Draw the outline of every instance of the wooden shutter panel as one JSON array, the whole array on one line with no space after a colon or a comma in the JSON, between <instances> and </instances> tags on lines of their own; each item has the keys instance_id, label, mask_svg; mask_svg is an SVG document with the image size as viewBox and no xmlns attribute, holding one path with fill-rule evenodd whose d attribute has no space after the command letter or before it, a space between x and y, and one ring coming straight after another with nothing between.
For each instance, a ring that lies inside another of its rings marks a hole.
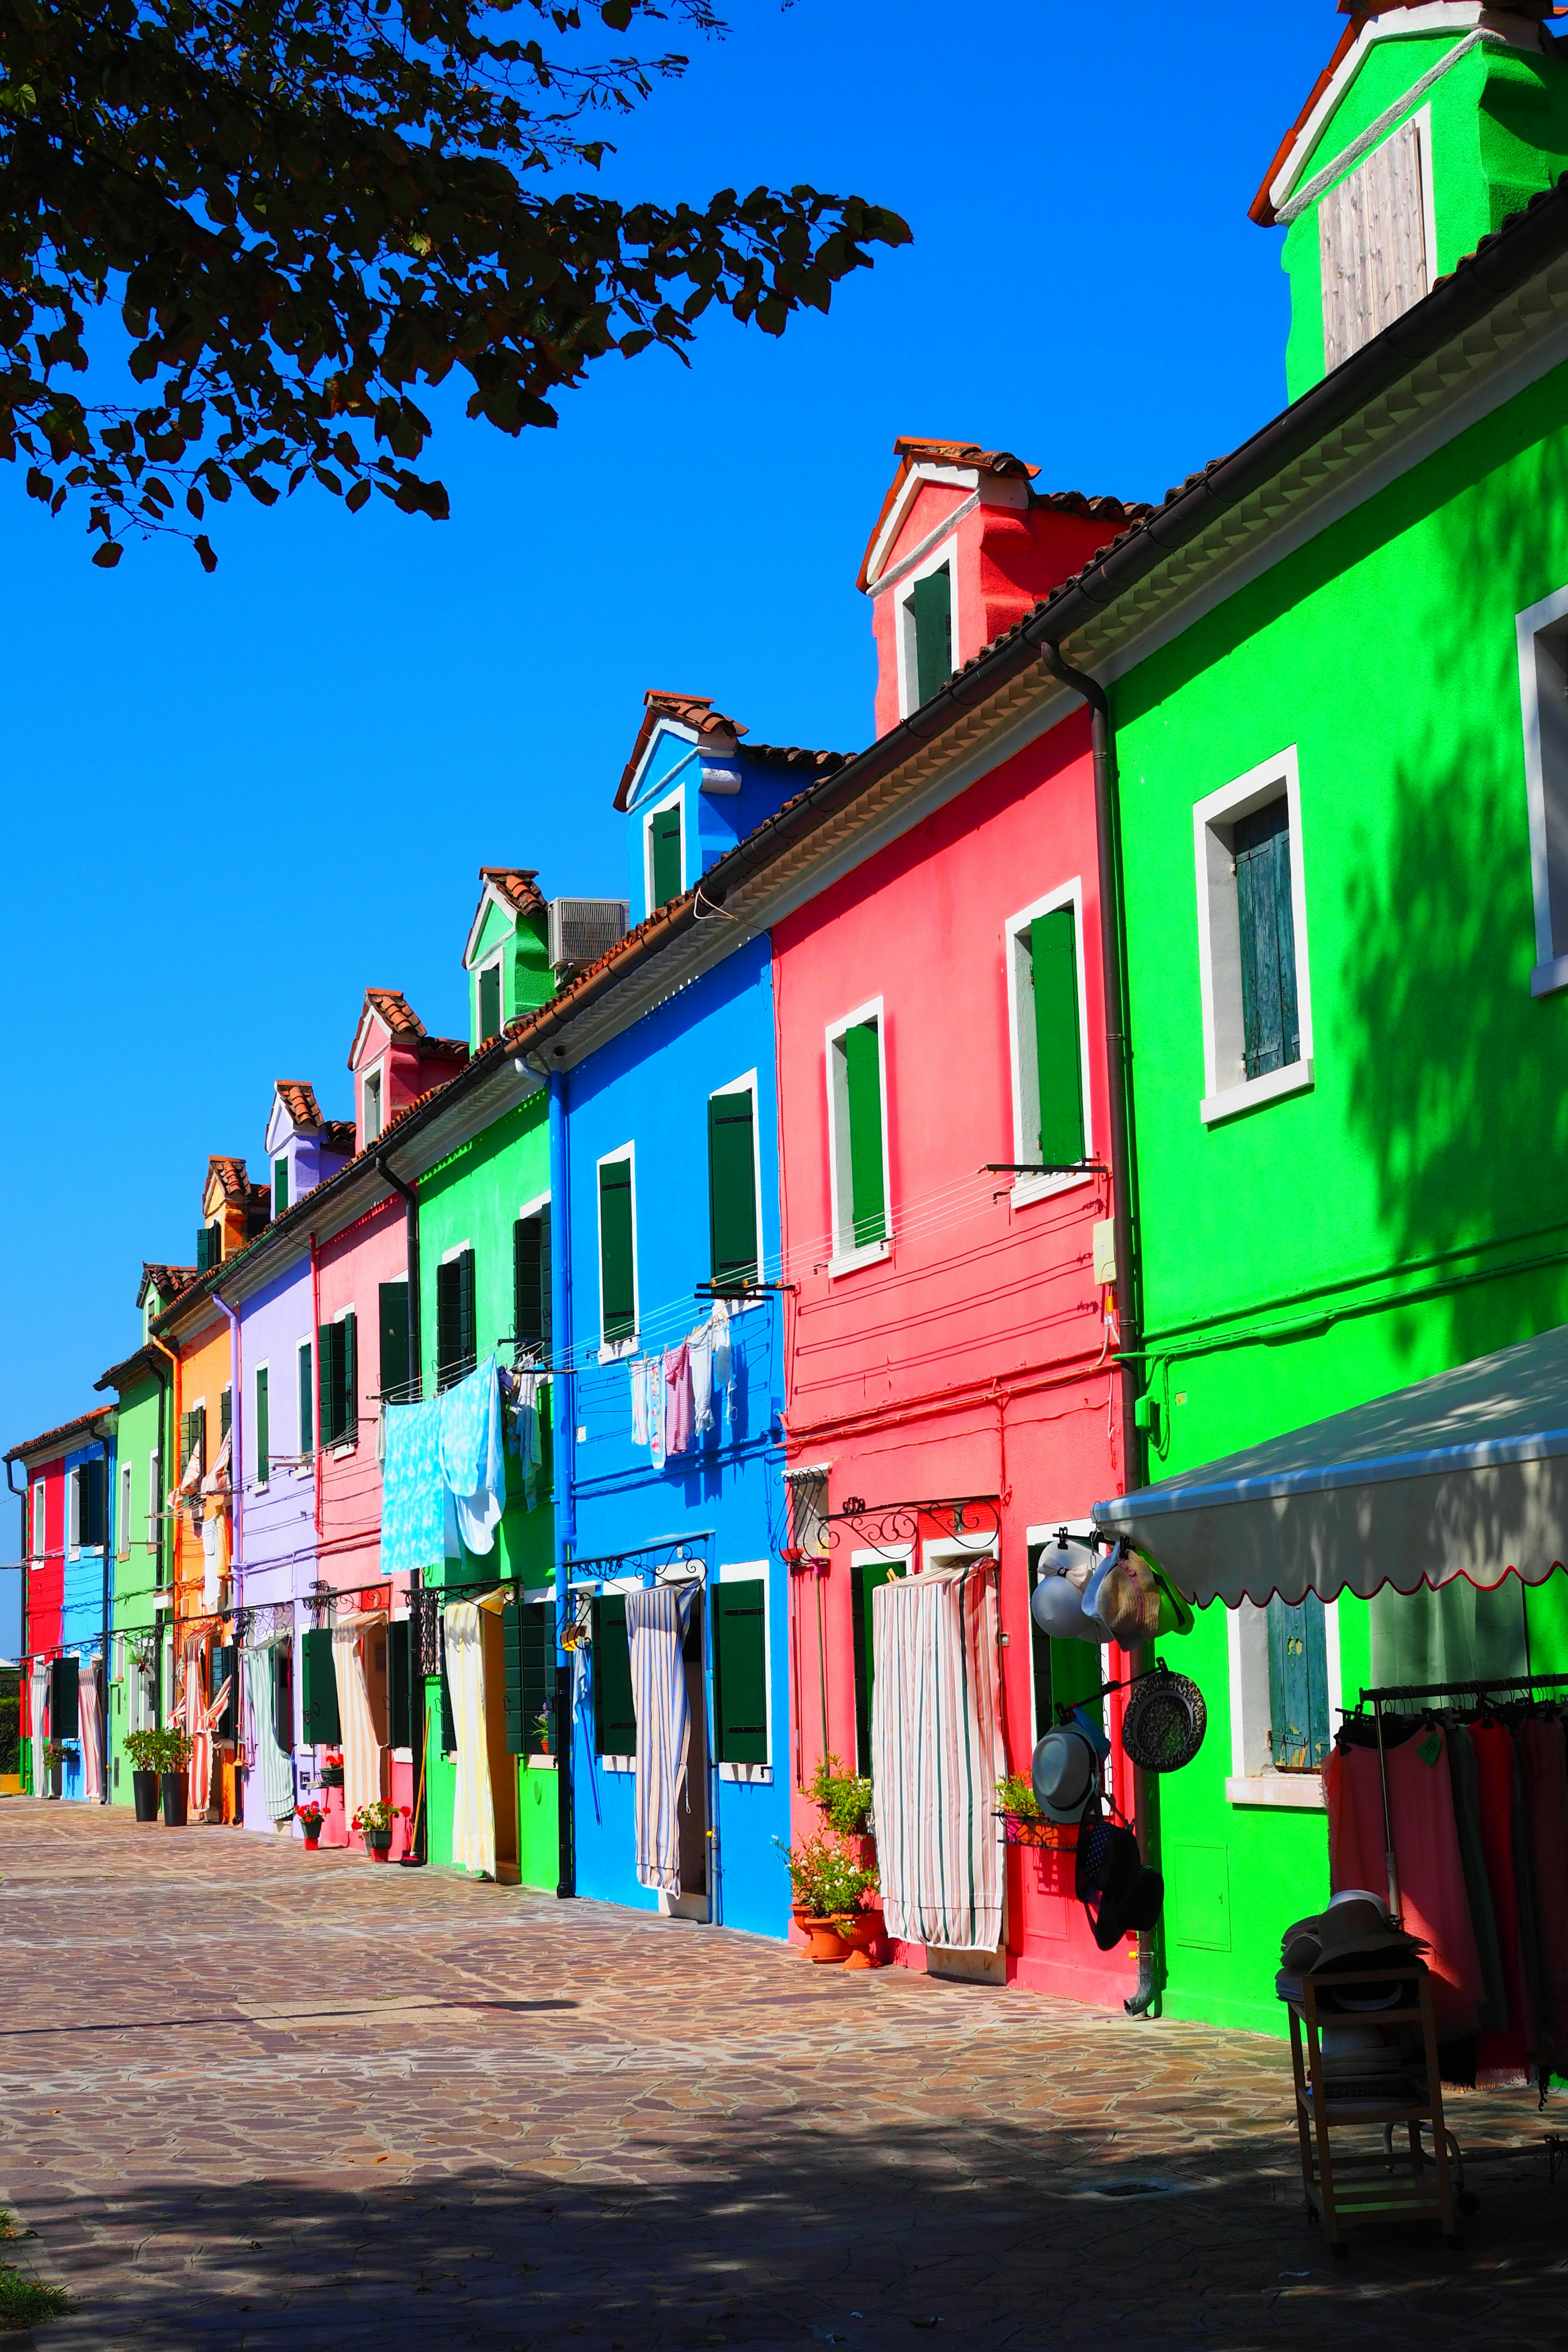
<instances>
[{"instance_id":1,"label":"wooden shutter panel","mask_svg":"<svg viewBox=\"0 0 1568 2352\"><path fill-rule=\"evenodd\" d=\"M680 807L679 802L654 814L649 820L652 906L658 907L679 896L682 888Z\"/></svg>"},{"instance_id":2,"label":"wooden shutter panel","mask_svg":"<svg viewBox=\"0 0 1568 2352\"><path fill-rule=\"evenodd\" d=\"M80 1465L78 1542L80 1549L99 1549L106 1543L106 1466L101 1457L93 1457Z\"/></svg>"},{"instance_id":3,"label":"wooden shutter panel","mask_svg":"<svg viewBox=\"0 0 1568 2352\"><path fill-rule=\"evenodd\" d=\"M197 1407L181 1416L180 1475L182 1480L195 1460L200 1459L205 1471L205 1408Z\"/></svg>"},{"instance_id":4,"label":"wooden shutter panel","mask_svg":"<svg viewBox=\"0 0 1568 2352\"><path fill-rule=\"evenodd\" d=\"M340 1745L342 1733L332 1650L331 1629L320 1626L304 1632L300 1638L300 1654L303 1712L303 1738L307 1745Z\"/></svg>"},{"instance_id":5,"label":"wooden shutter panel","mask_svg":"<svg viewBox=\"0 0 1568 2352\"><path fill-rule=\"evenodd\" d=\"M337 1438L336 1405L337 1385L335 1375L337 1349L334 1325L319 1325L317 1331L317 1395L316 1414L320 1443L323 1450L332 1445Z\"/></svg>"},{"instance_id":6,"label":"wooden shutter panel","mask_svg":"<svg viewBox=\"0 0 1568 2352\"><path fill-rule=\"evenodd\" d=\"M357 1316L352 1311L344 1316L336 1327L339 1334L339 1361L340 1434L352 1438L357 1434L358 1378L357 1355Z\"/></svg>"},{"instance_id":7,"label":"wooden shutter panel","mask_svg":"<svg viewBox=\"0 0 1568 2352\"><path fill-rule=\"evenodd\" d=\"M500 968L500 963L493 963L481 971L479 977L479 1040L481 1044L499 1034L501 1027Z\"/></svg>"},{"instance_id":8,"label":"wooden shutter panel","mask_svg":"<svg viewBox=\"0 0 1568 2352\"><path fill-rule=\"evenodd\" d=\"M450 1384L457 1375L458 1354L458 1275L457 1260L446 1260L438 1265L437 1270L437 1387L444 1388Z\"/></svg>"},{"instance_id":9,"label":"wooden shutter panel","mask_svg":"<svg viewBox=\"0 0 1568 2352\"><path fill-rule=\"evenodd\" d=\"M709 1104L709 1156L711 1278L716 1282L756 1278L759 1271L756 1200L753 1098L748 1090L710 1097Z\"/></svg>"},{"instance_id":10,"label":"wooden shutter panel","mask_svg":"<svg viewBox=\"0 0 1568 2352\"><path fill-rule=\"evenodd\" d=\"M551 1328L550 1222L548 1210L518 1219L514 1223L514 1298L513 1331L516 1341L541 1350L548 1348Z\"/></svg>"},{"instance_id":11,"label":"wooden shutter panel","mask_svg":"<svg viewBox=\"0 0 1568 2352\"><path fill-rule=\"evenodd\" d=\"M522 1620L529 1611L515 1598L501 1611L504 1675L504 1726L505 1751L515 1757L525 1753L524 1710L524 1668Z\"/></svg>"},{"instance_id":12,"label":"wooden shutter panel","mask_svg":"<svg viewBox=\"0 0 1568 2352\"><path fill-rule=\"evenodd\" d=\"M631 1337L636 1330L636 1306L633 1234L632 1169L629 1158L601 1163L599 1171L602 1339L608 1345Z\"/></svg>"},{"instance_id":13,"label":"wooden shutter panel","mask_svg":"<svg viewBox=\"0 0 1568 2352\"><path fill-rule=\"evenodd\" d=\"M279 1157L274 1161L273 1175L274 1216L282 1216L289 1205L289 1179L288 1162L286 1157Z\"/></svg>"},{"instance_id":14,"label":"wooden shutter panel","mask_svg":"<svg viewBox=\"0 0 1568 2352\"><path fill-rule=\"evenodd\" d=\"M452 1706L450 1686L446 1660L445 1642L443 1637L441 1648L440 1685L440 1726L441 1753L445 1756L455 1754L457 1746L454 1715Z\"/></svg>"},{"instance_id":15,"label":"wooden shutter panel","mask_svg":"<svg viewBox=\"0 0 1568 2352\"><path fill-rule=\"evenodd\" d=\"M214 1738L233 1740L237 1734L237 1647L227 1644L214 1644L210 1653L209 1700L220 1689L226 1678L232 1678L232 1685L223 1711L214 1727Z\"/></svg>"},{"instance_id":16,"label":"wooden shutter panel","mask_svg":"<svg viewBox=\"0 0 1568 2352\"><path fill-rule=\"evenodd\" d=\"M312 1357L310 1343L306 1342L299 1349L298 1371L299 1451L301 1455L309 1455L314 1448L313 1389L312 1384Z\"/></svg>"},{"instance_id":17,"label":"wooden shutter panel","mask_svg":"<svg viewBox=\"0 0 1568 2352\"><path fill-rule=\"evenodd\" d=\"M268 1367L258 1367L255 1375L255 1427L254 1437L255 1475L257 1484L266 1486L269 1479L269 1372Z\"/></svg>"},{"instance_id":18,"label":"wooden shutter panel","mask_svg":"<svg viewBox=\"0 0 1568 2352\"><path fill-rule=\"evenodd\" d=\"M1300 1035L1296 978L1288 802L1281 800L1238 821L1233 834L1240 943L1245 1073L1249 1079L1299 1060Z\"/></svg>"},{"instance_id":19,"label":"wooden shutter panel","mask_svg":"<svg viewBox=\"0 0 1568 2352\"><path fill-rule=\"evenodd\" d=\"M197 1230L196 1245L197 1269L199 1274L210 1270L220 1263L220 1235L217 1227L204 1225Z\"/></svg>"},{"instance_id":20,"label":"wooden shutter panel","mask_svg":"<svg viewBox=\"0 0 1568 2352\"><path fill-rule=\"evenodd\" d=\"M872 1596L897 1570L894 1563L867 1562L852 1564L854 1659L858 1771L864 1775L870 1772L870 1715L873 1681Z\"/></svg>"},{"instance_id":21,"label":"wooden shutter panel","mask_svg":"<svg viewBox=\"0 0 1568 2352\"><path fill-rule=\"evenodd\" d=\"M79 1659L74 1654L56 1657L50 1664L48 1737L53 1739L75 1739L79 1737Z\"/></svg>"},{"instance_id":22,"label":"wooden shutter panel","mask_svg":"<svg viewBox=\"0 0 1568 2352\"><path fill-rule=\"evenodd\" d=\"M717 1758L720 1762L766 1764L769 1758L766 1676L765 1580L720 1581L713 1594L716 1740Z\"/></svg>"},{"instance_id":23,"label":"wooden shutter panel","mask_svg":"<svg viewBox=\"0 0 1568 2352\"><path fill-rule=\"evenodd\" d=\"M636 1754L637 1730L631 1680L625 1594L614 1593L600 1595L593 1603L592 1652L596 1753L626 1757Z\"/></svg>"},{"instance_id":24,"label":"wooden shutter panel","mask_svg":"<svg viewBox=\"0 0 1568 2352\"><path fill-rule=\"evenodd\" d=\"M848 1120L853 1246L860 1247L885 1240L887 1232L882 1140L882 1109L878 1023L871 1021L856 1024L845 1033L846 1094Z\"/></svg>"},{"instance_id":25,"label":"wooden shutter panel","mask_svg":"<svg viewBox=\"0 0 1568 2352\"><path fill-rule=\"evenodd\" d=\"M382 1403L403 1402L411 1393L413 1376L410 1359L409 1286L406 1279L378 1286L378 1378Z\"/></svg>"},{"instance_id":26,"label":"wooden shutter panel","mask_svg":"<svg viewBox=\"0 0 1568 2352\"><path fill-rule=\"evenodd\" d=\"M1325 1623L1322 1601L1310 1593L1303 1602L1291 1607L1276 1597L1268 1603L1271 1758L1277 1769L1316 1770L1329 1751L1330 1732Z\"/></svg>"},{"instance_id":27,"label":"wooden shutter panel","mask_svg":"<svg viewBox=\"0 0 1568 2352\"><path fill-rule=\"evenodd\" d=\"M1040 1122L1038 1139L1039 1157L1047 1167L1071 1166L1083 1160L1085 1150L1079 1001L1075 910L1069 903L1033 920L1030 927L1031 968Z\"/></svg>"},{"instance_id":28,"label":"wooden shutter panel","mask_svg":"<svg viewBox=\"0 0 1568 2352\"><path fill-rule=\"evenodd\" d=\"M1427 292L1429 280L1418 130L1406 121L1321 200L1318 223L1322 289L1325 371L1333 370Z\"/></svg>"},{"instance_id":29,"label":"wooden shutter panel","mask_svg":"<svg viewBox=\"0 0 1568 2352\"><path fill-rule=\"evenodd\" d=\"M388 1740L393 1748L412 1747L414 1721L411 1623L410 1619L391 1619L388 1627Z\"/></svg>"},{"instance_id":30,"label":"wooden shutter panel","mask_svg":"<svg viewBox=\"0 0 1568 2352\"><path fill-rule=\"evenodd\" d=\"M474 1370L477 1364L477 1337L475 1291L475 1253L466 1249L457 1262L458 1279L458 1333L460 1369L465 1375Z\"/></svg>"},{"instance_id":31,"label":"wooden shutter panel","mask_svg":"<svg viewBox=\"0 0 1568 2352\"><path fill-rule=\"evenodd\" d=\"M220 1393L220 1442L230 1434L232 1426L232 1391L226 1387Z\"/></svg>"},{"instance_id":32,"label":"wooden shutter panel","mask_svg":"<svg viewBox=\"0 0 1568 2352\"><path fill-rule=\"evenodd\" d=\"M916 691L919 703L927 702L952 676L952 585L949 569L945 564L913 584L909 600L916 643Z\"/></svg>"},{"instance_id":33,"label":"wooden shutter panel","mask_svg":"<svg viewBox=\"0 0 1568 2352\"><path fill-rule=\"evenodd\" d=\"M291 1754L294 1744L293 1712L293 1657L291 1643L277 1643L270 1649L275 1735L285 1755Z\"/></svg>"}]
</instances>

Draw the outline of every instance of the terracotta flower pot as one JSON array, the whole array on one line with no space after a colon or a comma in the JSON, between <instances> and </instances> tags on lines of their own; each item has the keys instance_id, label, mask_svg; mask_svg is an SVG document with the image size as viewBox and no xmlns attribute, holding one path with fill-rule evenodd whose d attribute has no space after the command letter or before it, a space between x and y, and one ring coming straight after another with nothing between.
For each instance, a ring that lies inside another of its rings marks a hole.
<instances>
[{"instance_id":1,"label":"terracotta flower pot","mask_svg":"<svg viewBox=\"0 0 1568 2352\"><path fill-rule=\"evenodd\" d=\"M844 1963L851 1948L850 1942L841 1936L831 1919L818 1918L797 1911L793 1916L807 1939L806 1956L816 1965Z\"/></svg>"}]
</instances>

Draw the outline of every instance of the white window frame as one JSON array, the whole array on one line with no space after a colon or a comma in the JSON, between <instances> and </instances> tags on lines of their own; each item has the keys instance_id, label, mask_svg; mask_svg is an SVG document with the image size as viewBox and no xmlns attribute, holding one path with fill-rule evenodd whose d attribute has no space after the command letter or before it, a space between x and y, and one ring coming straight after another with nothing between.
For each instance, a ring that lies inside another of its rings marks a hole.
<instances>
[{"instance_id":1,"label":"white window frame","mask_svg":"<svg viewBox=\"0 0 1568 2352\"><path fill-rule=\"evenodd\" d=\"M1293 745L1204 798L1194 808L1200 987L1205 1052L1205 1093L1198 1110L1206 1126L1312 1087L1314 1070L1302 832L1297 747ZM1299 1058L1295 1063L1249 1080L1235 1075L1243 1031L1237 896L1231 846L1218 831L1283 796L1287 802L1291 858L1291 894L1299 1024Z\"/></svg>"},{"instance_id":2,"label":"white window frame","mask_svg":"<svg viewBox=\"0 0 1568 2352\"><path fill-rule=\"evenodd\" d=\"M273 1403L270 1378L270 1359L266 1359L252 1366L252 1397L251 1440L252 1456L256 1456L259 1418L257 1409L257 1378L264 1372L268 1378L268 1479L253 1481L251 1491L258 1494L268 1492L270 1485L272 1447L271 1429Z\"/></svg>"},{"instance_id":3,"label":"white window frame","mask_svg":"<svg viewBox=\"0 0 1568 2352\"><path fill-rule=\"evenodd\" d=\"M476 1039L480 1045L485 1041L479 1037L480 1010L480 990L484 974L493 968L498 972L498 1007L500 1024L497 1034L503 1034L506 1026L504 944L474 968L474 1032Z\"/></svg>"},{"instance_id":4,"label":"white window frame","mask_svg":"<svg viewBox=\"0 0 1568 2352\"><path fill-rule=\"evenodd\" d=\"M595 1192L596 1256L596 1284L599 1293L599 1317L600 1340L596 1359L602 1366L628 1359L638 1352L640 1341L640 1309L641 1297L637 1207L637 1181L635 1140L598 1156L595 1163ZM634 1329L624 1340L606 1344L604 1338L605 1318L603 1281L602 1195L599 1171L605 1165L625 1160L631 1163L631 1216Z\"/></svg>"},{"instance_id":5,"label":"white window frame","mask_svg":"<svg viewBox=\"0 0 1568 2352\"><path fill-rule=\"evenodd\" d=\"M387 1057L384 1055L362 1073L360 1079L361 1132L363 1149L381 1139L386 1130L386 1108L384 1076ZM374 1136L369 1130L365 1107L366 1093L373 1084L376 1089L377 1126Z\"/></svg>"},{"instance_id":6,"label":"white window frame","mask_svg":"<svg viewBox=\"0 0 1568 2352\"><path fill-rule=\"evenodd\" d=\"M1058 1532L1064 1530L1070 1539L1087 1543L1097 1530L1091 1518L1063 1516L1025 1529L1026 1568L1032 1574L1034 1555L1054 1544ZM1035 1630L1031 1612L1026 1633L1030 1644L1029 1682L1031 1724L1038 1720L1039 1701L1033 1636ZM1116 1781L1117 1751L1113 1744L1111 1754L1104 1761L1105 1790L1114 1803L1119 1801ZM1100 1682L1111 1679L1114 1670L1106 1655L1110 1636L1098 1646L1101 1661ZM1032 1603L1033 1586L1027 1594Z\"/></svg>"},{"instance_id":7,"label":"white window frame","mask_svg":"<svg viewBox=\"0 0 1568 2352\"><path fill-rule=\"evenodd\" d=\"M711 1090L709 1101L731 1095L750 1094L752 1108L754 1207L757 1243L757 1276L762 1278L766 1256L763 1219L763 1192L759 1126L760 1121L759 1073L754 1067L734 1080ZM752 1300L729 1302L731 1315L748 1311L762 1303L760 1297Z\"/></svg>"},{"instance_id":8,"label":"white window frame","mask_svg":"<svg viewBox=\"0 0 1568 2352\"><path fill-rule=\"evenodd\" d=\"M960 645L957 555L960 537L954 530L900 579L893 594L899 706L900 719L909 717L919 705L914 619L910 599L916 584L946 566L950 580L950 625L952 674L959 672L964 656Z\"/></svg>"},{"instance_id":9,"label":"white window frame","mask_svg":"<svg viewBox=\"0 0 1568 2352\"><path fill-rule=\"evenodd\" d=\"M30 1524L30 1558L36 1565L41 1566L47 1558L47 1480L39 1476L32 1481L34 1503Z\"/></svg>"},{"instance_id":10,"label":"white window frame","mask_svg":"<svg viewBox=\"0 0 1568 2352\"><path fill-rule=\"evenodd\" d=\"M1537 961L1530 977L1531 994L1539 998L1568 986L1568 843L1563 855L1564 946L1559 952L1552 922L1551 863L1546 800L1546 760L1542 739L1538 639L1556 625L1568 623L1568 586L1564 586L1516 615L1516 626ZM1560 748L1563 764L1562 797L1568 805L1568 729L1565 725ZM1560 667L1568 669L1568 643L1564 644Z\"/></svg>"},{"instance_id":11,"label":"white window frame","mask_svg":"<svg viewBox=\"0 0 1568 2352\"><path fill-rule=\"evenodd\" d=\"M773 1779L773 1667L771 1617L772 1594L771 1560L764 1559L751 1561L720 1564L716 1572L716 1583L762 1580L763 1591L763 1623L765 1716L768 1758L765 1763L719 1762L718 1770L720 1780L772 1786Z\"/></svg>"},{"instance_id":12,"label":"white window frame","mask_svg":"<svg viewBox=\"0 0 1568 2352\"><path fill-rule=\"evenodd\" d=\"M887 1027L884 999L879 995L827 1024L825 1034L825 1077L826 1095L831 1245L827 1271L831 1280L889 1257L893 1236L887 1068ZM839 1112L837 1079L839 1061L836 1049L848 1030L874 1018L878 1032L885 1234L882 1241L845 1248L842 1240L853 1232L853 1202L842 1216L843 1196L850 1181L847 1121Z\"/></svg>"},{"instance_id":13,"label":"white window frame","mask_svg":"<svg viewBox=\"0 0 1568 2352\"><path fill-rule=\"evenodd\" d=\"M161 1480L161 1448L154 1447L150 1450L148 1460L148 1497L146 1549L155 1551L158 1547L163 1506Z\"/></svg>"},{"instance_id":14,"label":"white window frame","mask_svg":"<svg viewBox=\"0 0 1568 2352\"><path fill-rule=\"evenodd\" d=\"M80 1557L80 1485L82 1464L68 1465L67 1472L66 1517L66 1552L70 1560Z\"/></svg>"},{"instance_id":15,"label":"white window frame","mask_svg":"<svg viewBox=\"0 0 1568 2352\"><path fill-rule=\"evenodd\" d=\"M116 1631L111 1636L110 1664L110 1681L116 1684L123 1684L125 1680L126 1658L126 1636L123 1631Z\"/></svg>"},{"instance_id":16,"label":"white window frame","mask_svg":"<svg viewBox=\"0 0 1568 2352\"><path fill-rule=\"evenodd\" d=\"M679 872L681 892L687 887L688 855L688 829L686 820L684 786L684 782L641 811L643 824L645 918L651 915L661 902L655 900L653 894L653 856L651 834L652 819L673 804L678 806L679 814Z\"/></svg>"},{"instance_id":17,"label":"white window frame","mask_svg":"<svg viewBox=\"0 0 1568 2352\"><path fill-rule=\"evenodd\" d=\"M1267 1608L1244 1599L1238 1607L1226 1610L1231 1733L1231 1770L1226 1780L1226 1796L1231 1805L1290 1810L1326 1810L1321 1773L1280 1773L1272 1769L1268 1738L1271 1717ZM1326 1678L1331 1725L1343 1699L1338 1598L1324 1602Z\"/></svg>"},{"instance_id":18,"label":"white window frame","mask_svg":"<svg viewBox=\"0 0 1568 2352\"><path fill-rule=\"evenodd\" d=\"M1015 1160L1022 1164L1031 1160L1038 1141L1031 1138L1027 1113L1031 1088L1037 1088L1037 1066L1026 1062L1022 1041L1024 1016L1021 963L1025 940L1033 920L1070 904L1074 912L1085 1160L1094 1160L1095 1150L1092 1120L1083 912L1082 877L1076 877L1005 919L1004 932L1010 1050ZM1013 1180L1011 1204L1017 1208L1087 1183L1092 1180L1087 1172L1061 1175L1019 1175Z\"/></svg>"},{"instance_id":19,"label":"white window frame","mask_svg":"<svg viewBox=\"0 0 1568 2352\"><path fill-rule=\"evenodd\" d=\"M114 1543L115 1557L128 1559L131 1549L130 1528L133 1507L133 1465L128 1458L119 1464L119 1490Z\"/></svg>"}]
</instances>

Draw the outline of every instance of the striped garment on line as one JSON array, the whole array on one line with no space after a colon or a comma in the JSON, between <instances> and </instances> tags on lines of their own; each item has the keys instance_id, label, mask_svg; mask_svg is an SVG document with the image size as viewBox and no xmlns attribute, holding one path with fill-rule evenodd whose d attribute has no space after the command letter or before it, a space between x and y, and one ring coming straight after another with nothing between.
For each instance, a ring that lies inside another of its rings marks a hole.
<instances>
[{"instance_id":1,"label":"striped garment on line","mask_svg":"<svg viewBox=\"0 0 1568 2352\"><path fill-rule=\"evenodd\" d=\"M637 1881L673 1896L680 1894L679 1812L686 1788L690 1725L683 1649L691 1611L694 1586L658 1586L626 1593L626 1614L637 1736L635 1768L635 1838Z\"/></svg>"},{"instance_id":2,"label":"striped garment on line","mask_svg":"<svg viewBox=\"0 0 1568 2352\"><path fill-rule=\"evenodd\" d=\"M994 1816L995 1785L1002 1769L998 1709L998 1622L994 1562L889 1579L873 1595L872 1770L878 1858L887 1932L901 1941L955 1949L995 1951L1001 1944L1004 1856Z\"/></svg>"}]
</instances>

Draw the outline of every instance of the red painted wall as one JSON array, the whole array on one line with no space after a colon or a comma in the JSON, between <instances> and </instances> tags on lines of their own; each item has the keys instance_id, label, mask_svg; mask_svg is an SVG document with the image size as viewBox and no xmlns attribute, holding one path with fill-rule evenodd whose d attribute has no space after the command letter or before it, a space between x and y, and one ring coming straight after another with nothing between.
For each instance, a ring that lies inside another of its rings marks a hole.
<instances>
[{"instance_id":1,"label":"red painted wall","mask_svg":"<svg viewBox=\"0 0 1568 2352\"><path fill-rule=\"evenodd\" d=\"M984 1162L1016 1160L1005 939L1006 919L1077 877L1082 890L1082 959L1090 1055L1090 1157L1108 1153L1093 793L1087 718L1078 713L773 929L784 1250L797 1292L790 1318L788 1450L792 1464L830 1462L829 1505L999 1496L1006 1764L1026 1772L1034 1739L1026 1529L1080 1517L1121 1478L1100 1291L1093 1281L1090 1227L1110 1210L1102 1176L1016 1207L1008 1177L978 1173ZM826 1027L876 996L883 1000L891 1249L887 1259L830 1277ZM827 1574L791 1577L796 1785L809 1780L825 1748L849 1764L855 1746L850 1530L840 1529ZM1044 1990L1099 2000L1121 1999L1136 1979L1131 1947L1100 1956L1071 1892L1071 1859L1009 1852L1009 1975ZM797 1829L816 1827L815 1811L796 1796Z\"/></svg>"}]
</instances>

